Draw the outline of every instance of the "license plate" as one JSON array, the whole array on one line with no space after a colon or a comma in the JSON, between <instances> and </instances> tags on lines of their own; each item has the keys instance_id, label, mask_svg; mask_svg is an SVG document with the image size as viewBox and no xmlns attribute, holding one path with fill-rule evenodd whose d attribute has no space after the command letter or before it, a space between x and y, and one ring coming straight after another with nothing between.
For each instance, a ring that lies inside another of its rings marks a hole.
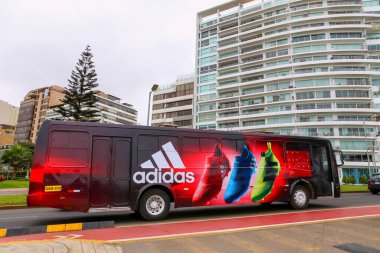
<instances>
[{"instance_id":1,"label":"license plate","mask_svg":"<svg viewBox=\"0 0 380 253\"><path fill-rule=\"evenodd\" d=\"M45 186L45 192L57 192L62 191L62 186L60 185L51 185L49 186Z\"/></svg>"}]
</instances>

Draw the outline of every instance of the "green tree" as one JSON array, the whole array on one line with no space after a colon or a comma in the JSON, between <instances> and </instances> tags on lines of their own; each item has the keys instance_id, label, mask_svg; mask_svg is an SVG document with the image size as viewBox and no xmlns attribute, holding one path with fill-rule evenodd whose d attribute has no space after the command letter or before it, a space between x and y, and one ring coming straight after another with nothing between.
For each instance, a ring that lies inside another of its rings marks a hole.
<instances>
[{"instance_id":1,"label":"green tree","mask_svg":"<svg viewBox=\"0 0 380 253\"><path fill-rule=\"evenodd\" d=\"M19 144L25 148L29 150L29 156L27 160L26 161L25 166L26 174L26 178L29 178L30 173L30 169L32 165L32 163L34 152L35 144L29 141L27 142L20 142Z\"/></svg>"},{"instance_id":2,"label":"green tree","mask_svg":"<svg viewBox=\"0 0 380 253\"><path fill-rule=\"evenodd\" d=\"M17 170L24 169L29 169L31 164L33 153L30 148L29 148L22 144L18 144L11 146L9 149L4 151L0 159L1 163L5 164L13 168L13 170L12 179L16 179L17 175Z\"/></svg>"},{"instance_id":3,"label":"green tree","mask_svg":"<svg viewBox=\"0 0 380 253\"><path fill-rule=\"evenodd\" d=\"M63 104L59 106L55 111L62 115L66 120L83 121L89 121L94 122L100 120L95 118L98 116L99 112L95 105L97 98L96 99L94 88L98 87L94 63L92 60L93 56L91 52L90 46L87 46L84 52L81 53L81 57L76 65L74 70L71 75L71 79L68 80L69 84L65 89L65 98L62 100Z\"/></svg>"},{"instance_id":4,"label":"green tree","mask_svg":"<svg viewBox=\"0 0 380 253\"><path fill-rule=\"evenodd\" d=\"M346 184L348 183L348 180L346 176L344 175L343 174L342 182Z\"/></svg>"},{"instance_id":5,"label":"green tree","mask_svg":"<svg viewBox=\"0 0 380 253\"><path fill-rule=\"evenodd\" d=\"M367 177L365 175L361 175L359 179L359 182L363 184L367 184L368 182Z\"/></svg>"},{"instance_id":6,"label":"green tree","mask_svg":"<svg viewBox=\"0 0 380 253\"><path fill-rule=\"evenodd\" d=\"M354 184L356 181L354 176L350 175L348 181L349 179L349 183Z\"/></svg>"}]
</instances>

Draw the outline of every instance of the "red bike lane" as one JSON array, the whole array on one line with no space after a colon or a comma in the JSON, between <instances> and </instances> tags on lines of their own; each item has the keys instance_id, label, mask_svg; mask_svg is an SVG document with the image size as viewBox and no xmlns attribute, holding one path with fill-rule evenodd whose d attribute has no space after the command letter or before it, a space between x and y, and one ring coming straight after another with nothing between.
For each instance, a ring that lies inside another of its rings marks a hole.
<instances>
[{"instance_id":1,"label":"red bike lane","mask_svg":"<svg viewBox=\"0 0 380 253\"><path fill-rule=\"evenodd\" d=\"M82 240L95 240L111 242L144 240L148 239L177 237L201 234L224 233L267 228L279 226L285 226L305 224L319 222L324 222L337 220L380 216L380 205L371 206L344 208L304 211L277 214L273 214L232 218L226 218L194 221L172 222L148 223L141 225L126 226L104 229L50 233L10 237L0 238L0 244L12 242L18 242L36 240L51 240L63 238L74 238Z\"/></svg>"}]
</instances>

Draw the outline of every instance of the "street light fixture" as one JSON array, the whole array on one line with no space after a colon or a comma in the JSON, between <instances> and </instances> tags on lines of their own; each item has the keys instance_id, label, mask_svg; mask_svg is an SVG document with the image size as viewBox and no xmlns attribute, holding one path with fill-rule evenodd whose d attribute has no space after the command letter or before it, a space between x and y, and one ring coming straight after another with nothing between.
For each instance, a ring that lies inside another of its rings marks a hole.
<instances>
[{"instance_id":1,"label":"street light fixture","mask_svg":"<svg viewBox=\"0 0 380 253\"><path fill-rule=\"evenodd\" d=\"M148 126L149 126L150 110L151 95L152 93L153 92L157 90L159 86L158 84L153 84L149 93L149 97L148 108L147 125Z\"/></svg>"}]
</instances>

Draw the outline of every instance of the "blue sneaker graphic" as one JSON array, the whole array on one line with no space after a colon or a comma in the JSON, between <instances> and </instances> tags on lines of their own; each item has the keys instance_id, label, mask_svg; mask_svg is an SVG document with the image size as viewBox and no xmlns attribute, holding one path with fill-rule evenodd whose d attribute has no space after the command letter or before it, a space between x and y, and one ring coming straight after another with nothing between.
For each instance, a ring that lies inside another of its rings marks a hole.
<instances>
[{"instance_id":1,"label":"blue sneaker graphic","mask_svg":"<svg viewBox=\"0 0 380 253\"><path fill-rule=\"evenodd\" d=\"M236 156L233 169L231 175L224 197L226 203L232 203L237 201L247 192L249 188L249 184L252 176L255 173L257 166L256 158L246 145L243 148L240 156Z\"/></svg>"}]
</instances>

